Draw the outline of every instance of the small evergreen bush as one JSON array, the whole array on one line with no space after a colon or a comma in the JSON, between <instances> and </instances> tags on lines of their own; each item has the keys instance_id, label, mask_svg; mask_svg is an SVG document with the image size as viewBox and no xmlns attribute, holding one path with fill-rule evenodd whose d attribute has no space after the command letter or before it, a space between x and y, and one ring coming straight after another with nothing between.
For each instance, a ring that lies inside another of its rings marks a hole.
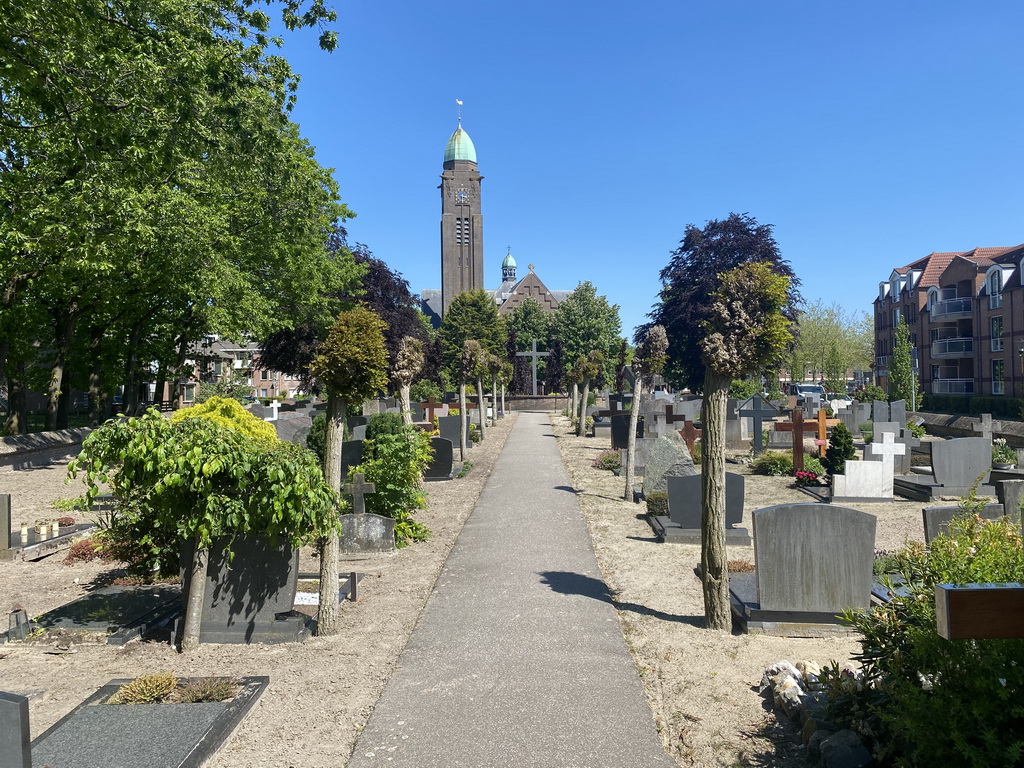
<instances>
[{"instance_id":1,"label":"small evergreen bush","mask_svg":"<svg viewBox=\"0 0 1024 768\"><path fill-rule=\"evenodd\" d=\"M178 685L178 680L169 672L141 676L121 686L113 696L107 700L107 704L134 704L155 703L167 701Z\"/></svg>"},{"instance_id":2,"label":"small evergreen bush","mask_svg":"<svg viewBox=\"0 0 1024 768\"><path fill-rule=\"evenodd\" d=\"M833 427L829 440L829 444L822 461L823 468L830 475L842 474L845 469L845 462L856 457L852 433L842 422Z\"/></svg>"},{"instance_id":3,"label":"small evergreen bush","mask_svg":"<svg viewBox=\"0 0 1024 768\"><path fill-rule=\"evenodd\" d=\"M378 413L370 416L367 423L366 436L366 440L372 440L381 435L387 434L391 435L402 434L408 430L400 413Z\"/></svg>"},{"instance_id":4,"label":"small evergreen bush","mask_svg":"<svg viewBox=\"0 0 1024 768\"><path fill-rule=\"evenodd\" d=\"M621 468L621 453L617 450L608 450L601 453L593 460L592 465L594 468L614 471Z\"/></svg>"},{"instance_id":5,"label":"small evergreen bush","mask_svg":"<svg viewBox=\"0 0 1024 768\"><path fill-rule=\"evenodd\" d=\"M239 684L231 678L204 678L191 682L183 684L174 692L173 697L174 701L184 703L222 702L231 700L236 696L239 690Z\"/></svg>"}]
</instances>

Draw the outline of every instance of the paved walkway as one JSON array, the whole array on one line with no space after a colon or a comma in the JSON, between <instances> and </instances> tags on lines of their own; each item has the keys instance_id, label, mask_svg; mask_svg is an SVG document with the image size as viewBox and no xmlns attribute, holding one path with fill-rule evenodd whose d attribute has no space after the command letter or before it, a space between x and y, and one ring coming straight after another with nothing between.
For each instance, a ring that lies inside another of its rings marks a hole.
<instances>
[{"instance_id":1,"label":"paved walkway","mask_svg":"<svg viewBox=\"0 0 1024 768\"><path fill-rule=\"evenodd\" d=\"M635 768L669 768L677 764L662 751L644 693L599 572L583 517L552 435L548 414L521 412L474 511L457 540L411 639L354 749L348 768Z\"/></svg>"}]
</instances>

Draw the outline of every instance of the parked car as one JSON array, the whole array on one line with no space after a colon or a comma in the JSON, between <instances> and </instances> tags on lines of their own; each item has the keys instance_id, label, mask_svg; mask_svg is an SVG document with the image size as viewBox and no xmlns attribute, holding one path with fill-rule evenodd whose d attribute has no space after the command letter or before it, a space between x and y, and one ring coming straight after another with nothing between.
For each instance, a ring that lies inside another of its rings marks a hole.
<instances>
[{"instance_id":1,"label":"parked car","mask_svg":"<svg viewBox=\"0 0 1024 768\"><path fill-rule=\"evenodd\" d=\"M788 394L804 398L811 397L820 400L824 398L826 394L824 388L820 385L795 383L790 385Z\"/></svg>"}]
</instances>

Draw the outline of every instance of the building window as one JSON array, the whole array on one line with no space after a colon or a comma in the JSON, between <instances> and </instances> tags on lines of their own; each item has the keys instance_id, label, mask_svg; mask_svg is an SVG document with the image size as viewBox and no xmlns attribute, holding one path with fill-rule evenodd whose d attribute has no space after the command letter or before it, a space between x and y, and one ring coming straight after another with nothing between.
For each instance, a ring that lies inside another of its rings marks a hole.
<instances>
[{"instance_id":1,"label":"building window","mask_svg":"<svg viewBox=\"0 0 1024 768\"><path fill-rule=\"evenodd\" d=\"M892 310L892 325L895 329L899 324L900 318L900 311L897 307Z\"/></svg>"},{"instance_id":2,"label":"building window","mask_svg":"<svg viewBox=\"0 0 1024 768\"><path fill-rule=\"evenodd\" d=\"M990 350L994 352L1002 351L1004 347L1003 332L1003 316L990 317L990 331L991 337L990 346Z\"/></svg>"},{"instance_id":3,"label":"building window","mask_svg":"<svg viewBox=\"0 0 1024 768\"><path fill-rule=\"evenodd\" d=\"M994 309L1000 308L1002 304L1002 274L1001 270L997 269L990 274L988 278L989 308Z\"/></svg>"},{"instance_id":4,"label":"building window","mask_svg":"<svg viewBox=\"0 0 1024 768\"><path fill-rule=\"evenodd\" d=\"M992 395L1004 395L1004 360L991 360L992 378Z\"/></svg>"},{"instance_id":5,"label":"building window","mask_svg":"<svg viewBox=\"0 0 1024 768\"><path fill-rule=\"evenodd\" d=\"M941 378L940 371L940 365L931 365L931 380L935 381Z\"/></svg>"},{"instance_id":6,"label":"building window","mask_svg":"<svg viewBox=\"0 0 1024 768\"><path fill-rule=\"evenodd\" d=\"M266 381L270 379L270 372L267 370L262 370L260 373L260 378L262 381Z\"/></svg>"},{"instance_id":7,"label":"building window","mask_svg":"<svg viewBox=\"0 0 1024 768\"><path fill-rule=\"evenodd\" d=\"M192 383L187 383L182 385L183 390L182 395L184 402L194 402L196 393L196 384Z\"/></svg>"}]
</instances>

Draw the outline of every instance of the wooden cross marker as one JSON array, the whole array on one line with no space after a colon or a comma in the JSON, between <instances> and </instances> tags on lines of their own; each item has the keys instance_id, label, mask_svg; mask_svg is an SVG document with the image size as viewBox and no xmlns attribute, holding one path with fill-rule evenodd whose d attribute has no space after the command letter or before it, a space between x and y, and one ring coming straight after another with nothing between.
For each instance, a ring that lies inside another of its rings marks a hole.
<instances>
[{"instance_id":1,"label":"wooden cross marker","mask_svg":"<svg viewBox=\"0 0 1024 768\"><path fill-rule=\"evenodd\" d=\"M669 425L679 422L685 422L687 418L685 414L676 415L674 412L674 408L673 404L667 404L665 410L666 420Z\"/></svg>"},{"instance_id":2,"label":"wooden cross marker","mask_svg":"<svg viewBox=\"0 0 1024 768\"><path fill-rule=\"evenodd\" d=\"M702 430L696 428L694 422L686 420L684 415L683 420L683 429L679 430L692 456L694 452L695 444L696 440L702 436Z\"/></svg>"},{"instance_id":3,"label":"wooden cross marker","mask_svg":"<svg viewBox=\"0 0 1024 768\"><path fill-rule=\"evenodd\" d=\"M1002 428L1002 422L993 422L991 414L981 414L980 423L975 424L971 427L974 431L979 432L981 437L991 439L993 435L993 431Z\"/></svg>"},{"instance_id":4,"label":"wooden cross marker","mask_svg":"<svg viewBox=\"0 0 1024 768\"><path fill-rule=\"evenodd\" d=\"M791 414L791 422L784 422L775 424L775 430L780 432L792 431L792 447L794 471L804 469L804 461L803 438L805 432L817 433L819 429L818 421L805 422L803 410L799 408L794 408Z\"/></svg>"},{"instance_id":5,"label":"wooden cross marker","mask_svg":"<svg viewBox=\"0 0 1024 768\"><path fill-rule=\"evenodd\" d=\"M532 360L532 373L533 385L532 394L536 397L538 386L538 358L550 356L550 352L539 352L537 349L538 342L535 338L532 342L532 351L517 352L517 357L530 357ZM532 265L530 265L531 269L532 272Z\"/></svg>"},{"instance_id":6,"label":"wooden cross marker","mask_svg":"<svg viewBox=\"0 0 1024 768\"><path fill-rule=\"evenodd\" d=\"M365 514L365 495L370 494L375 492L375 484L365 482L365 477L363 473L356 473L353 478L353 483L343 486L342 491L345 495L349 495L353 497L353 511L357 514Z\"/></svg>"},{"instance_id":7,"label":"wooden cross marker","mask_svg":"<svg viewBox=\"0 0 1024 768\"><path fill-rule=\"evenodd\" d=\"M764 451L762 434L764 422L773 420L778 414L778 410L764 399L761 395L755 394L746 402L747 407L739 409L739 416L753 418L753 455L758 455Z\"/></svg>"},{"instance_id":8,"label":"wooden cross marker","mask_svg":"<svg viewBox=\"0 0 1024 768\"><path fill-rule=\"evenodd\" d=\"M443 407L446 404L437 402L433 395L427 401L419 404L427 413L428 419L431 423L434 421L436 411Z\"/></svg>"}]
</instances>

